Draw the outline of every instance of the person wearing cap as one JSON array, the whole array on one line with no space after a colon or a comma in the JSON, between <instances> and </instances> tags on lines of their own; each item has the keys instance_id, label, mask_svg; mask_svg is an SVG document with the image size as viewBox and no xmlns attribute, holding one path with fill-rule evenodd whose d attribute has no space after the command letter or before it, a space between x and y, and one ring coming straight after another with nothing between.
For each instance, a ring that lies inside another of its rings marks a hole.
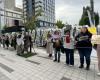
<instances>
[{"instance_id":1,"label":"person wearing cap","mask_svg":"<svg viewBox=\"0 0 100 80\"><path fill-rule=\"evenodd\" d=\"M81 28L81 32L75 37L76 43L76 47L78 50L80 58L80 64L79 68L84 68L84 57L86 60L86 70L89 70L90 68L90 61L91 59L90 58L92 49L92 45L91 41L92 35L88 30L86 26L84 26Z\"/></svg>"}]
</instances>

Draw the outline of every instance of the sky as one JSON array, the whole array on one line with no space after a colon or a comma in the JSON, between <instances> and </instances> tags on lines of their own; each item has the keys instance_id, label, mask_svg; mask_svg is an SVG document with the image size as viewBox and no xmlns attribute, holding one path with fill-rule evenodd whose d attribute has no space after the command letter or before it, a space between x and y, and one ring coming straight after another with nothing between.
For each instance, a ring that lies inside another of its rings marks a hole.
<instances>
[{"instance_id":1,"label":"sky","mask_svg":"<svg viewBox=\"0 0 100 80\"><path fill-rule=\"evenodd\" d=\"M81 17L83 9L83 5L84 6L90 5L90 0L55 0L56 2L55 6L56 6L55 10L56 16L56 20L61 20L65 23L74 24L78 24L79 21ZM100 0L94 0L95 6L95 12L99 12L100 15ZM16 2L18 6L22 4L22 0L16 0Z\"/></svg>"}]
</instances>

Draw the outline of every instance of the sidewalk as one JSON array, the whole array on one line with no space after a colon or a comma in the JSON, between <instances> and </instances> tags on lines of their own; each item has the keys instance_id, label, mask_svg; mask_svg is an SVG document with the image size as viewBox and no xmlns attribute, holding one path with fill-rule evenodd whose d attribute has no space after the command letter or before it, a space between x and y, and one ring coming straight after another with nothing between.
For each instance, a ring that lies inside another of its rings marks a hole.
<instances>
[{"instance_id":1,"label":"sidewalk","mask_svg":"<svg viewBox=\"0 0 100 80\"><path fill-rule=\"evenodd\" d=\"M48 54L46 54L45 50L41 49L37 49L37 47L35 50L38 54L32 57L26 59L21 57L17 56L15 51L5 50L2 48L0 48L0 80L100 80L100 76L99 78L96 74L97 72L97 60L96 58L92 58L91 69L90 71L87 71L83 69L82 70L78 68L79 64L79 59L78 54L75 54L75 67L70 67L66 65L65 64L65 58L64 54L62 54L61 61L61 63L57 63L53 62L53 60L48 58Z\"/></svg>"}]
</instances>

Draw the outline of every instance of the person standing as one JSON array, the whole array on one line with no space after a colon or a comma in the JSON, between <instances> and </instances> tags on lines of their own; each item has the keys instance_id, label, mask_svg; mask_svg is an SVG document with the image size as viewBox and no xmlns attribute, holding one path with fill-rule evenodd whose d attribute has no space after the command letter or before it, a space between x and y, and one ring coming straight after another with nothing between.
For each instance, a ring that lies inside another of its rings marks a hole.
<instances>
[{"instance_id":1,"label":"person standing","mask_svg":"<svg viewBox=\"0 0 100 80\"><path fill-rule=\"evenodd\" d=\"M0 37L0 46L1 48L2 40L1 35Z\"/></svg>"},{"instance_id":2,"label":"person standing","mask_svg":"<svg viewBox=\"0 0 100 80\"><path fill-rule=\"evenodd\" d=\"M98 71L97 75L100 76L100 44L98 44L97 47L97 53L98 61L98 65L99 73Z\"/></svg>"},{"instance_id":3,"label":"person standing","mask_svg":"<svg viewBox=\"0 0 100 80\"><path fill-rule=\"evenodd\" d=\"M61 39L58 31L55 31L53 37L53 46L55 54L54 57L55 55L54 63L56 61L60 62L60 58L61 54L60 55L61 45Z\"/></svg>"},{"instance_id":4,"label":"person standing","mask_svg":"<svg viewBox=\"0 0 100 80\"><path fill-rule=\"evenodd\" d=\"M47 37L47 47L46 45L47 52L49 55L49 57L52 57L53 49L52 38L52 34L51 36L50 32L48 32Z\"/></svg>"},{"instance_id":5,"label":"person standing","mask_svg":"<svg viewBox=\"0 0 100 80\"><path fill-rule=\"evenodd\" d=\"M100 43L98 43L97 46L97 53L98 61L98 65L99 73L98 71L97 75L100 76ZM99 36L100 34L100 26L98 26L97 30L98 28L98 32L97 32Z\"/></svg>"},{"instance_id":6,"label":"person standing","mask_svg":"<svg viewBox=\"0 0 100 80\"><path fill-rule=\"evenodd\" d=\"M24 38L24 52L25 50L28 54L28 48L29 50L30 44L29 36L28 32L26 32Z\"/></svg>"},{"instance_id":7,"label":"person standing","mask_svg":"<svg viewBox=\"0 0 100 80\"><path fill-rule=\"evenodd\" d=\"M18 35L17 40L17 53L18 55L22 55L24 51L23 50L24 48L23 47L24 43L23 38L21 35Z\"/></svg>"},{"instance_id":8,"label":"person standing","mask_svg":"<svg viewBox=\"0 0 100 80\"><path fill-rule=\"evenodd\" d=\"M16 51L16 44L17 46L16 38L17 40L17 35L15 34L13 38L13 42L14 40L13 45L13 46Z\"/></svg>"},{"instance_id":9,"label":"person standing","mask_svg":"<svg viewBox=\"0 0 100 80\"><path fill-rule=\"evenodd\" d=\"M5 43L8 50L9 44L9 37L7 35L5 38Z\"/></svg>"},{"instance_id":10,"label":"person standing","mask_svg":"<svg viewBox=\"0 0 100 80\"><path fill-rule=\"evenodd\" d=\"M6 38L4 34L2 37L2 40L3 48L5 48L5 42Z\"/></svg>"},{"instance_id":11,"label":"person standing","mask_svg":"<svg viewBox=\"0 0 100 80\"><path fill-rule=\"evenodd\" d=\"M64 36L63 41L64 41L63 44L65 50L66 56L66 64L72 66L74 66L74 38L73 38L71 33L69 32L71 31L66 31L66 35Z\"/></svg>"},{"instance_id":12,"label":"person standing","mask_svg":"<svg viewBox=\"0 0 100 80\"><path fill-rule=\"evenodd\" d=\"M32 48L33 46L32 37L30 33L29 38L29 43L30 53L32 53Z\"/></svg>"},{"instance_id":13,"label":"person standing","mask_svg":"<svg viewBox=\"0 0 100 80\"><path fill-rule=\"evenodd\" d=\"M91 59L90 59L92 48L92 43L91 42L92 34L88 31L87 26L86 28L85 26L81 28L81 32L77 35L75 39L76 41L76 48L78 49L80 58L80 64L79 68L84 68L84 56L86 60L86 70L89 70L90 68L90 64L91 60L90 62Z\"/></svg>"}]
</instances>

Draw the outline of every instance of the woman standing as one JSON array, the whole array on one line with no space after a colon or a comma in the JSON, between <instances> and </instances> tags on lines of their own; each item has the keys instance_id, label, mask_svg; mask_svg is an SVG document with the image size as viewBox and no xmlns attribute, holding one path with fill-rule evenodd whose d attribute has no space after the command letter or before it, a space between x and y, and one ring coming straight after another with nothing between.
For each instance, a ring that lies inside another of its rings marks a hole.
<instances>
[{"instance_id":1,"label":"woman standing","mask_svg":"<svg viewBox=\"0 0 100 80\"><path fill-rule=\"evenodd\" d=\"M2 39L3 48L5 48L5 44L6 36L4 35L3 34Z\"/></svg>"},{"instance_id":2,"label":"woman standing","mask_svg":"<svg viewBox=\"0 0 100 80\"><path fill-rule=\"evenodd\" d=\"M53 37L53 45L55 54L54 57L55 55L54 63L56 61L60 62L60 58L61 54L60 55L61 45L61 39L58 31L55 31Z\"/></svg>"},{"instance_id":3,"label":"woman standing","mask_svg":"<svg viewBox=\"0 0 100 80\"><path fill-rule=\"evenodd\" d=\"M10 37L6 36L5 43L8 50L9 44L9 38Z\"/></svg>"},{"instance_id":4,"label":"woman standing","mask_svg":"<svg viewBox=\"0 0 100 80\"><path fill-rule=\"evenodd\" d=\"M17 40L17 35L15 34L13 38L14 43L13 44L14 49L16 50L16 44L17 46L16 38Z\"/></svg>"},{"instance_id":5,"label":"woman standing","mask_svg":"<svg viewBox=\"0 0 100 80\"><path fill-rule=\"evenodd\" d=\"M80 60L80 64L79 68L84 68L84 57L86 60L86 70L89 70L90 68L90 59L92 48L91 40L92 34L88 31L87 27L82 27L81 31L76 37L76 43L77 41L76 46L79 52Z\"/></svg>"},{"instance_id":6,"label":"woman standing","mask_svg":"<svg viewBox=\"0 0 100 80\"><path fill-rule=\"evenodd\" d=\"M66 64L72 66L74 66L74 38L71 36L70 31L66 31L66 35L64 37L64 41L63 39L64 43L63 45L65 50L66 56Z\"/></svg>"},{"instance_id":7,"label":"woman standing","mask_svg":"<svg viewBox=\"0 0 100 80\"><path fill-rule=\"evenodd\" d=\"M49 55L49 57L52 57L53 48L52 39L52 34L51 36L50 32L48 32L47 37L47 45L46 49L47 47L47 52Z\"/></svg>"},{"instance_id":8,"label":"woman standing","mask_svg":"<svg viewBox=\"0 0 100 80\"><path fill-rule=\"evenodd\" d=\"M98 65L99 71L97 75L100 76L100 44L98 44L97 47L97 51L98 61Z\"/></svg>"},{"instance_id":9,"label":"woman standing","mask_svg":"<svg viewBox=\"0 0 100 80\"><path fill-rule=\"evenodd\" d=\"M23 47L24 43L23 38L21 35L18 35L17 40L17 53L18 55L22 55L24 51L23 50L24 48Z\"/></svg>"}]
</instances>

